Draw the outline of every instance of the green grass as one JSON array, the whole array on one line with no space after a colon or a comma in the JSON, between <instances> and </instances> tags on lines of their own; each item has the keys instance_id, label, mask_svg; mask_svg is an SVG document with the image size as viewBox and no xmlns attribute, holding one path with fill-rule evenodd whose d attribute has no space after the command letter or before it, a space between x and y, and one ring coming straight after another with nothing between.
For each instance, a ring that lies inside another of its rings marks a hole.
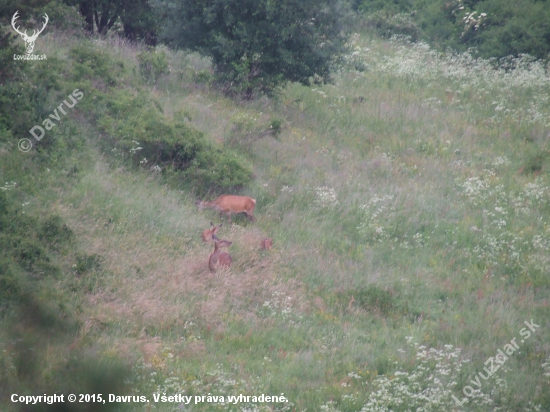
<instances>
[{"instance_id":1,"label":"green grass","mask_svg":"<svg viewBox=\"0 0 550 412\"><path fill-rule=\"evenodd\" d=\"M253 167L255 180L241 192L257 199L255 224L237 216L232 226L225 222L217 236L231 240L232 271L211 275L207 265L212 246L201 243L200 232L220 219L215 211L196 211L194 194L176 189L158 173L134 168L101 150L93 123L81 127L84 144L77 149L63 149L55 168L45 159L33 166L13 146L1 149L1 181L16 181L19 185L5 192L37 215L49 211L61 216L77 237L68 256L56 258L64 274L54 284L57 294L77 306L78 330L69 344L105 362L124 361L134 369L125 393L196 395L281 395L290 402L270 405L195 404L191 410L402 411L422 406L431 411L450 410L483 411L546 410L550 407L548 369L541 365L548 359L550 266L549 191L547 121L550 109L544 97L550 89L549 76L533 76L533 71L493 71L481 61L469 66L421 47L378 40L365 35L355 38L356 59L367 68L363 73L344 68L333 84L318 88L289 85L280 99L233 103L195 75L210 68L199 56L167 52L171 71L147 88L169 118L179 111L189 113L190 123L212 140L238 151ZM540 327L480 389L480 395L459 409L450 396L463 397L462 389L524 326L523 321L533 319ZM139 50L116 39L98 43L104 52L124 60L124 88L143 87L136 56ZM63 56L76 40L60 36L40 38L47 53ZM52 344L42 368L45 382L60 361L68 343ZM258 244L266 236L274 239L274 249L261 252ZM276 120L283 126L278 135L262 134ZM177 404L157 403L155 411L179 410ZM132 404L132 410L149 410L147 405ZM9 355L3 354L0 360L9 365ZM13 350L7 338L2 348ZM457 359L449 355L460 348Z\"/></svg>"}]
</instances>

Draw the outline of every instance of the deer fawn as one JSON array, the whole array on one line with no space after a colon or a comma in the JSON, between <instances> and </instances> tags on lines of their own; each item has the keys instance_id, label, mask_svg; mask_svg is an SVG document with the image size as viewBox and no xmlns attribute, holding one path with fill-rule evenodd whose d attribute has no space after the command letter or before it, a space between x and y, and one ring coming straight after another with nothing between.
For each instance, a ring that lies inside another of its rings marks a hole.
<instances>
[{"instance_id":1,"label":"deer fawn","mask_svg":"<svg viewBox=\"0 0 550 412\"><path fill-rule=\"evenodd\" d=\"M250 221L254 221L254 209L256 204L256 200L247 196L227 195L223 195L212 202L202 201L197 201L196 204L199 209L207 207L214 209L220 212L220 219L223 213L227 214L229 217L229 221L231 224L231 214L245 213Z\"/></svg>"},{"instance_id":2,"label":"deer fawn","mask_svg":"<svg viewBox=\"0 0 550 412\"><path fill-rule=\"evenodd\" d=\"M209 267L211 272L215 272L218 267L230 267L232 263L232 259L228 252L221 252L221 248L230 246L232 243L231 241L221 240L214 235L212 237L213 241L214 239L215 247L214 252L210 255L209 260Z\"/></svg>"},{"instance_id":3,"label":"deer fawn","mask_svg":"<svg viewBox=\"0 0 550 412\"><path fill-rule=\"evenodd\" d=\"M263 249L268 250L272 248L273 243L271 238L266 238L264 239L263 239L260 246L262 250Z\"/></svg>"},{"instance_id":4,"label":"deer fawn","mask_svg":"<svg viewBox=\"0 0 550 412\"><path fill-rule=\"evenodd\" d=\"M219 226L214 226L212 222L211 223L211 229L207 229L203 231L202 236L203 241L206 242L211 242L217 231L223 224L217 225Z\"/></svg>"}]
</instances>

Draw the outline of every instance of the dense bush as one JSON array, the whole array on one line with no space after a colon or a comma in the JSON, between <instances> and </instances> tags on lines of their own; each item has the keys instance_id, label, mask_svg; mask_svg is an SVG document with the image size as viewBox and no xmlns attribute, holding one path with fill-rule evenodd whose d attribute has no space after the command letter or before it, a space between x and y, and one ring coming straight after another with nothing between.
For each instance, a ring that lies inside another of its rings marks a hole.
<instances>
[{"instance_id":1,"label":"dense bush","mask_svg":"<svg viewBox=\"0 0 550 412\"><path fill-rule=\"evenodd\" d=\"M206 140L204 136L183 120L173 121L166 118L155 101L121 88L122 63L112 59L110 55L83 41L69 52L71 59L69 65L52 56L43 64L19 66L10 64L9 55L2 54L7 63L0 74L5 84L0 90L0 142L7 143L14 137L21 138L30 138L28 131L35 125L41 125L58 103L77 87L86 92L85 96L75 109L109 135L113 147L128 155L140 166L156 166L187 187L200 187L211 190L241 187L249 182L253 174L234 153L225 151ZM72 148L81 147L84 138L71 118L76 116L72 113L62 124L57 124L40 143L33 141L38 150L34 155L44 154L50 165ZM141 71L144 76L154 81L167 72L167 59L164 53L143 52L141 56ZM2 41L8 51L14 51L13 38L4 35ZM16 105L18 110L10 113L9 108ZM135 151L137 140L143 146ZM29 81L35 87L28 87Z\"/></svg>"},{"instance_id":2,"label":"dense bush","mask_svg":"<svg viewBox=\"0 0 550 412\"><path fill-rule=\"evenodd\" d=\"M50 55L46 61L28 62L22 63L13 60L13 53L18 54L23 53L13 42L14 38L10 36L3 36L0 41L5 48L0 53L0 59L5 63L0 70L0 79L2 83L0 90L0 142L6 144L13 139L32 138L29 130L36 125L43 127L43 122L70 93L74 90L75 82L82 82L79 67L83 65L76 60L73 67L63 60ZM52 121L53 127L46 131L46 137L39 142L33 140L33 144L38 150L32 153L38 155L47 153L51 154L60 148L62 152L66 146L74 146L74 141L80 140L80 135L72 130L71 116L67 115L62 122ZM63 141L55 138L63 135Z\"/></svg>"},{"instance_id":3,"label":"dense bush","mask_svg":"<svg viewBox=\"0 0 550 412\"><path fill-rule=\"evenodd\" d=\"M275 3L267 0L216 0L209 2L199 2L188 0L177 2L167 0L158 4L168 18L161 38L172 46L196 50L212 58L218 81L224 86L226 91L238 93L250 98L257 93L270 93L289 80L306 84L329 81L331 69L345 50L346 37L344 33L345 2L330 0L306 0L299 2L288 0Z\"/></svg>"},{"instance_id":4,"label":"dense bush","mask_svg":"<svg viewBox=\"0 0 550 412\"><path fill-rule=\"evenodd\" d=\"M110 136L111 147L124 156L131 157L135 165L161 171L177 180L181 186L195 189L199 192L207 190L236 189L249 183L252 177L251 171L237 155L231 151L223 149L208 142L202 133L192 127L183 119L170 120L163 115L155 102L142 95L134 97L122 92L108 102L107 114L98 121L99 128Z\"/></svg>"},{"instance_id":5,"label":"dense bush","mask_svg":"<svg viewBox=\"0 0 550 412\"><path fill-rule=\"evenodd\" d=\"M96 254L86 255L88 254L77 254L76 258L76 262L73 266L73 269L79 274L83 274L89 271L100 270L102 261L103 259L100 255Z\"/></svg>"},{"instance_id":6,"label":"dense bush","mask_svg":"<svg viewBox=\"0 0 550 412\"><path fill-rule=\"evenodd\" d=\"M74 238L74 232L65 224L60 216L54 215L48 218L42 223L38 233L39 239L53 249L57 249L62 244Z\"/></svg>"},{"instance_id":7,"label":"dense bush","mask_svg":"<svg viewBox=\"0 0 550 412\"><path fill-rule=\"evenodd\" d=\"M363 14L363 20L366 25L373 28L380 34L387 37L396 34L404 34L410 36L413 41L419 39L426 40L443 49L450 48L461 51L474 47L479 56L486 58L512 55L529 54L540 59L546 59L550 51L550 8L547 1L523 0L514 2L507 0L455 0L451 1L433 0L398 0L387 2L365 0L355 4L357 10Z\"/></svg>"},{"instance_id":8,"label":"dense bush","mask_svg":"<svg viewBox=\"0 0 550 412\"><path fill-rule=\"evenodd\" d=\"M139 61L140 73L148 85L150 83L155 84L160 78L170 73L167 55L162 51L148 50L137 54L137 57Z\"/></svg>"},{"instance_id":9,"label":"dense bush","mask_svg":"<svg viewBox=\"0 0 550 412\"><path fill-rule=\"evenodd\" d=\"M22 46L15 43L16 36L7 29L0 27L0 84L4 85L7 80L12 77L17 70L18 66L13 58L13 54L21 54L25 51Z\"/></svg>"},{"instance_id":10,"label":"dense bush","mask_svg":"<svg viewBox=\"0 0 550 412\"><path fill-rule=\"evenodd\" d=\"M118 61L115 62L109 54L101 50L94 48L90 43L82 43L70 50L69 56L73 61L73 75L75 80L89 79L102 80L106 85L115 86L124 66L122 62Z\"/></svg>"},{"instance_id":11,"label":"dense bush","mask_svg":"<svg viewBox=\"0 0 550 412\"><path fill-rule=\"evenodd\" d=\"M477 47L481 55L485 57L500 57L510 55L518 56L519 54L526 53L541 59L547 58L550 51L550 4L546 1L539 1L525 0L512 2L504 0L486 0L479 3L476 7L479 13L483 12L487 14L486 20L480 32L464 43Z\"/></svg>"},{"instance_id":12,"label":"dense bush","mask_svg":"<svg viewBox=\"0 0 550 412\"><path fill-rule=\"evenodd\" d=\"M24 390L33 393L68 391L79 393L102 393L123 390L123 383L128 375L127 371L112 362L107 365L71 346L70 356L56 362L54 367L44 361L56 345L63 345L66 351L78 332L73 303L75 298L74 294L67 295L58 284L52 284L46 277L61 275L61 269L50 261L55 252L50 246L66 244L74 235L58 216L51 216L42 221L24 214L15 201L7 196L5 191L0 190L0 332L3 339L0 354L0 405L10 404L8 394ZM77 260L83 270L97 268L97 255L85 256L77 254ZM49 411L66 410L63 404L53 404ZM107 404L102 410L113 410Z\"/></svg>"},{"instance_id":13,"label":"dense bush","mask_svg":"<svg viewBox=\"0 0 550 412\"><path fill-rule=\"evenodd\" d=\"M354 9L362 13L368 14L382 11L385 15L393 15L405 12L411 12L414 8L414 0L393 0L389 1L383 0L354 0L353 5Z\"/></svg>"},{"instance_id":14,"label":"dense bush","mask_svg":"<svg viewBox=\"0 0 550 412\"><path fill-rule=\"evenodd\" d=\"M42 92L48 91L53 85L49 82L50 76L46 76L38 86L28 87L36 77L40 75L40 71L35 72L33 63L22 65L12 59L14 54L24 54L23 46L15 42L16 37L0 28L0 142L7 142L11 136L27 137L28 131L39 119L39 112L45 101L45 96Z\"/></svg>"},{"instance_id":15,"label":"dense bush","mask_svg":"<svg viewBox=\"0 0 550 412\"><path fill-rule=\"evenodd\" d=\"M86 31L91 34L96 33L100 35L106 35L109 31L114 32L119 32L132 41L142 41L149 45L155 45L157 41L157 34L160 15L152 8L149 0L121 0L107 1L85 0L64 0L72 4L77 4L80 12L84 21L84 26ZM122 23L122 30L119 28Z\"/></svg>"},{"instance_id":16,"label":"dense bush","mask_svg":"<svg viewBox=\"0 0 550 412\"><path fill-rule=\"evenodd\" d=\"M25 278L34 279L50 275L56 275L60 274L60 269L51 263L50 254L73 238L73 233L59 216L51 216L42 221L23 213L8 197L4 191L0 191L0 268L0 303L0 314L3 306L5 310L10 303L19 300L20 284Z\"/></svg>"},{"instance_id":17,"label":"dense bush","mask_svg":"<svg viewBox=\"0 0 550 412\"><path fill-rule=\"evenodd\" d=\"M368 28L372 29L382 37L389 38L395 35L403 35L408 37L412 41L416 41L422 37L420 29L414 22L410 14L406 13L390 14L385 10L381 10L365 16L364 23Z\"/></svg>"}]
</instances>

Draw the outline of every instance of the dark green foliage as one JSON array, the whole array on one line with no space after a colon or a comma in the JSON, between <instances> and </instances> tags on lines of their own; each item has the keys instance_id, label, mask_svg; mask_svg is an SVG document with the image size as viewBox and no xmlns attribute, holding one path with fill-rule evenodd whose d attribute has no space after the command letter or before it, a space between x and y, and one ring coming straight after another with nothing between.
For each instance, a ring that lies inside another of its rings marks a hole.
<instances>
[{"instance_id":1,"label":"dark green foliage","mask_svg":"<svg viewBox=\"0 0 550 412\"><path fill-rule=\"evenodd\" d=\"M414 9L414 0L389 0L391 1L383 0L355 0L353 3L353 8L359 12L368 14L382 11L385 15L389 16L401 13L410 12Z\"/></svg>"},{"instance_id":2,"label":"dark green foliage","mask_svg":"<svg viewBox=\"0 0 550 412\"><path fill-rule=\"evenodd\" d=\"M10 303L18 300L21 292L19 284L17 278L10 268L10 259L4 258L0 260L0 316L3 310L5 310Z\"/></svg>"},{"instance_id":3,"label":"dark green foliage","mask_svg":"<svg viewBox=\"0 0 550 412\"><path fill-rule=\"evenodd\" d=\"M40 228L39 233L39 239L54 249L58 248L62 244L74 238L74 232L64 223L62 217L54 215L50 217L43 222Z\"/></svg>"},{"instance_id":4,"label":"dark green foliage","mask_svg":"<svg viewBox=\"0 0 550 412\"><path fill-rule=\"evenodd\" d=\"M357 305L366 310L377 312L383 315L388 315L394 308L394 299L391 293L376 286L370 286L354 291L353 296Z\"/></svg>"},{"instance_id":5,"label":"dark green foliage","mask_svg":"<svg viewBox=\"0 0 550 412\"><path fill-rule=\"evenodd\" d=\"M123 10L124 5L124 1L120 0L116 1L100 0L79 0L78 3L80 12L84 19L85 23L85 28L88 33L92 33L96 32L101 35L105 35L113 26L117 21Z\"/></svg>"},{"instance_id":6,"label":"dark green foliage","mask_svg":"<svg viewBox=\"0 0 550 412\"><path fill-rule=\"evenodd\" d=\"M380 10L380 11L367 15L365 18L364 24L368 27L375 30L381 37L389 38L395 35L403 35L409 37L411 41L416 41L421 38L421 31L418 26L414 23L413 19L410 14L406 13L390 14L385 10Z\"/></svg>"},{"instance_id":7,"label":"dark green foliage","mask_svg":"<svg viewBox=\"0 0 550 412\"><path fill-rule=\"evenodd\" d=\"M181 187L193 188L199 192L226 189L235 189L246 185L252 178L252 172L236 154L208 142L202 134L189 125L184 115L181 119L172 120L165 117L159 104L140 92L133 94L121 88L111 88L109 93L97 89L99 82L103 82L107 86L116 86L123 71L121 63L111 60L109 55L87 44L81 44L71 50L69 54L73 61L72 73L66 76L87 85L95 84L95 88L88 91L79 106L108 138L104 141L110 143L103 148L110 153L114 152L131 159L136 166L160 169ZM138 55L142 76L151 82L156 82L159 77L168 73L168 61L165 52L144 51Z\"/></svg>"},{"instance_id":8,"label":"dark green foliage","mask_svg":"<svg viewBox=\"0 0 550 412\"><path fill-rule=\"evenodd\" d=\"M102 364L80 351L73 349L52 369L43 363L46 351L51 349L52 345L63 345L68 348L77 333L74 311L57 284L52 284L48 277L59 277L62 273L61 269L51 261L55 253L49 246L62 244L73 238L72 232L58 216L51 216L42 221L22 213L16 202L0 189L0 326L3 337L9 336L9 340L3 340L0 352L0 405L9 404L9 394L21 391L32 393L122 393L127 389L123 384L130 372L123 367L112 363ZM97 255L77 255L77 260L81 271L98 268L99 259ZM65 403L49 405L48 411L78 411L91 410L81 404L67 409ZM94 404L94 410L119 410L119 406Z\"/></svg>"},{"instance_id":9,"label":"dark green foliage","mask_svg":"<svg viewBox=\"0 0 550 412\"><path fill-rule=\"evenodd\" d=\"M18 23L23 30L28 29L28 34L32 34L32 30L41 27L44 13L47 13L49 20L44 33L53 29L68 30L77 30L82 28L82 20L75 6L70 5L71 1L53 0L30 0L26 1L10 0L3 0L0 4L0 23L9 26L13 15L17 11L19 11Z\"/></svg>"},{"instance_id":10,"label":"dark green foliage","mask_svg":"<svg viewBox=\"0 0 550 412\"><path fill-rule=\"evenodd\" d=\"M103 259L100 255L96 254L86 255L88 254L78 254L76 257L76 263L73 267L75 271L79 274L83 274L89 271L96 271L101 269L101 264Z\"/></svg>"},{"instance_id":11,"label":"dark green foliage","mask_svg":"<svg viewBox=\"0 0 550 412\"><path fill-rule=\"evenodd\" d=\"M418 39L427 40L443 49L450 48L461 51L474 47L478 55L485 58L494 57L516 56L527 53L539 59L546 59L550 51L550 7L547 1L529 0L512 1L508 0L454 0L450 1L436 0L397 0L390 2L364 0L355 4L356 8L364 14L365 25L375 28L377 32L385 36L396 34L406 34L414 41Z\"/></svg>"},{"instance_id":12,"label":"dark green foliage","mask_svg":"<svg viewBox=\"0 0 550 412\"><path fill-rule=\"evenodd\" d=\"M347 309L358 308L384 316L388 316L399 311L396 303L397 301L396 297L390 292L375 285L370 285L352 289L351 289L338 293L336 297L342 307Z\"/></svg>"},{"instance_id":13,"label":"dark green foliage","mask_svg":"<svg viewBox=\"0 0 550 412\"><path fill-rule=\"evenodd\" d=\"M160 13L156 10L152 8L149 0L125 0L123 3L123 8L120 14L120 19L123 26L125 36L130 40L135 41L142 41L148 45L155 46L157 43L158 32L160 23Z\"/></svg>"},{"instance_id":14,"label":"dark green foliage","mask_svg":"<svg viewBox=\"0 0 550 412\"><path fill-rule=\"evenodd\" d=\"M137 54L138 62L139 60L140 73L147 84L155 84L159 79L161 77L169 74L169 67L167 55L162 51L148 50Z\"/></svg>"},{"instance_id":15,"label":"dark green foliage","mask_svg":"<svg viewBox=\"0 0 550 412\"><path fill-rule=\"evenodd\" d=\"M280 133L282 129L282 121L279 119L275 119L271 121L270 126L270 131L272 131L273 136L278 136Z\"/></svg>"},{"instance_id":16,"label":"dark green foliage","mask_svg":"<svg viewBox=\"0 0 550 412\"><path fill-rule=\"evenodd\" d=\"M17 71L19 66L13 58L14 54L24 54L24 49L21 45L17 45L15 41L17 37L6 28L0 27L0 85L4 86L5 82L13 76L14 76Z\"/></svg>"},{"instance_id":17,"label":"dark green foliage","mask_svg":"<svg viewBox=\"0 0 550 412\"><path fill-rule=\"evenodd\" d=\"M15 42L16 37L0 26L0 141L7 141L10 137L11 133L21 136L28 131L27 127L32 127L32 122L38 118L33 106L42 100L38 94L36 88L32 89L21 83L19 81L26 76L26 67L13 60L13 54L24 54L24 48ZM17 106L17 110L12 109Z\"/></svg>"},{"instance_id":18,"label":"dark green foliage","mask_svg":"<svg viewBox=\"0 0 550 412\"><path fill-rule=\"evenodd\" d=\"M188 169L183 172L183 179L189 179L197 193L201 194L210 191L231 191L240 189L251 181L252 175L250 169L244 166L242 161L234 152L212 147L211 145L204 145L202 151L198 153Z\"/></svg>"},{"instance_id":19,"label":"dark green foliage","mask_svg":"<svg viewBox=\"0 0 550 412\"><path fill-rule=\"evenodd\" d=\"M33 219L11 208L0 218L0 244L1 256L9 257L11 261L16 263L27 270L32 270L35 263L39 261L48 261L49 259L46 252L36 238L36 230L37 222ZM0 196L4 195L0 191Z\"/></svg>"},{"instance_id":20,"label":"dark green foliage","mask_svg":"<svg viewBox=\"0 0 550 412\"><path fill-rule=\"evenodd\" d=\"M146 44L154 46L157 42L157 36L160 14L150 6L150 0L118 0L114 1L104 0L74 0L78 7L84 21L85 30L89 33L96 33L101 35L105 35L111 30L115 30L117 22L121 22L123 28L124 34L129 40L136 41L144 41Z\"/></svg>"},{"instance_id":21,"label":"dark green foliage","mask_svg":"<svg viewBox=\"0 0 550 412\"><path fill-rule=\"evenodd\" d=\"M404 319L408 322L413 323L421 316L422 312L410 307L408 301L403 298L397 291L384 289L376 285L372 284L371 285L363 286L353 289L349 289L343 292L338 293L336 297L342 309L361 309L383 317L400 318Z\"/></svg>"},{"instance_id":22,"label":"dark green foliage","mask_svg":"<svg viewBox=\"0 0 550 412\"><path fill-rule=\"evenodd\" d=\"M33 278L39 278L43 276L56 276L60 274L59 268L51 263L50 255L53 250L52 245L59 246L67 242L72 236L72 231L63 223L62 219L56 216L51 216L42 222L23 213L13 203L4 192L0 190L0 297L5 299L6 305L10 301L18 299L21 279L25 279L25 272Z\"/></svg>"},{"instance_id":23,"label":"dark green foliage","mask_svg":"<svg viewBox=\"0 0 550 412\"><path fill-rule=\"evenodd\" d=\"M546 150L541 151L536 151L536 152L526 156L527 158L525 164L521 169L523 173L528 174L537 174L547 170L550 165L550 151Z\"/></svg>"},{"instance_id":24,"label":"dark green foliage","mask_svg":"<svg viewBox=\"0 0 550 412\"><path fill-rule=\"evenodd\" d=\"M249 98L258 93L273 93L277 87L290 80L304 84L329 82L331 71L345 50L344 17L344 3L333 0L285 0L277 2L270 0L217 0L203 1L185 0L180 2L167 1L160 3L160 9L167 12L168 23L164 27L162 39L175 47L186 48L198 51L212 58L217 79L229 93L237 93Z\"/></svg>"},{"instance_id":25,"label":"dark green foliage","mask_svg":"<svg viewBox=\"0 0 550 412\"><path fill-rule=\"evenodd\" d=\"M110 86L115 86L117 77L121 72L124 65L120 62L117 64L113 61L111 56L104 52L95 48L90 43L82 43L71 50L69 56L74 60L73 67L73 71L74 79L78 81L83 79L92 80L100 79Z\"/></svg>"},{"instance_id":26,"label":"dark green foliage","mask_svg":"<svg viewBox=\"0 0 550 412\"><path fill-rule=\"evenodd\" d=\"M211 83L213 79L213 75L209 71L203 70L196 72L193 76L193 80L195 83L202 84L207 84Z\"/></svg>"},{"instance_id":27,"label":"dark green foliage","mask_svg":"<svg viewBox=\"0 0 550 412\"><path fill-rule=\"evenodd\" d=\"M13 54L20 54L24 51L22 47L17 47L14 42L15 38L12 34L0 27L0 143L7 142L11 136L10 130L13 125L12 120L13 118L9 110L12 106L12 100L10 94L6 85L16 74L18 67L13 59Z\"/></svg>"},{"instance_id":28,"label":"dark green foliage","mask_svg":"<svg viewBox=\"0 0 550 412\"><path fill-rule=\"evenodd\" d=\"M0 88L0 141L8 141L10 137L25 138L31 138L29 131L34 125L42 125L43 120L66 98L69 93L65 94L65 87L64 81L68 76L68 69L65 63L54 56L49 56L47 60L35 62L26 62L22 64L19 60L13 65L13 54L6 56L2 53L6 50L10 53L22 54L24 50L13 47L13 38L3 37L6 48L0 53L0 57L6 61L1 72L3 84ZM50 139L45 139L39 144L35 140L34 145L44 149L54 142ZM55 129L48 132L49 138L56 133Z\"/></svg>"},{"instance_id":29,"label":"dark green foliage","mask_svg":"<svg viewBox=\"0 0 550 412\"><path fill-rule=\"evenodd\" d=\"M235 189L243 186L251 180L253 174L232 151L224 150L207 142L202 133L188 125L184 120L169 120L160 111L153 101L142 95L131 97L121 92L117 97L109 101L107 109L109 113L98 121L99 128L110 136L112 145L121 154L131 157L136 165L149 168L158 167L178 182L180 186L195 188L199 193L210 190Z\"/></svg>"},{"instance_id":30,"label":"dark green foliage","mask_svg":"<svg viewBox=\"0 0 550 412\"><path fill-rule=\"evenodd\" d=\"M78 34L82 32L84 21L76 6L64 3L72 3L69 1L59 1L55 0L50 2L42 8L42 11L47 13L49 17L48 28L62 30L69 30L74 33Z\"/></svg>"},{"instance_id":31,"label":"dark green foliage","mask_svg":"<svg viewBox=\"0 0 550 412\"><path fill-rule=\"evenodd\" d=\"M488 57L492 56L499 57L510 55L518 56L519 54L526 53L541 59L547 58L550 51L550 3L544 1L524 0L520 1L498 0L486 0L479 3L475 9L488 14L485 24L479 32L465 43L477 47L481 56Z\"/></svg>"}]
</instances>

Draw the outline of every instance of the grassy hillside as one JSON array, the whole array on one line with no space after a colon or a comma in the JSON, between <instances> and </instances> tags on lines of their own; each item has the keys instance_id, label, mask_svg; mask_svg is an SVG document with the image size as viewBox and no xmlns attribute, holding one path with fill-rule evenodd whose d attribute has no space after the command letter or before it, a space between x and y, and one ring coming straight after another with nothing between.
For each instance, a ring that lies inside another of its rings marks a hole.
<instances>
[{"instance_id":1,"label":"grassy hillside","mask_svg":"<svg viewBox=\"0 0 550 412\"><path fill-rule=\"evenodd\" d=\"M348 65L337 74L334 85L311 88L291 84L278 100L232 101L210 86L210 64L195 54L165 52L169 69L152 76L140 63L140 49L119 40L90 41L56 32L41 36L36 47L49 58L41 70L53 78L36 82L59 81L63 85L47 90L43 119L77 86L85 95L59 126L27 154L17 150L16 140L3 141L0 150L0 189L21 213L45 220L50 213L61 217L75 237L44 252L60 271L51 277L29 265L29 282L42 291L41 301L57 306L51 317L73 322L57 338L33 331L36 326L8 307L2 313L0 364L5 371L2 410L18 410L8 394L64 391L59 375L79 376L72 357L127 372L111 375L112 385L89 384L97 392L147 396L151 404L106 404L115 410L366 411L535 411L550 410L550 309L549 72L542 64L521 58L498 70L465 54L443 55L423 45L384 41L364 35L354 36ZM253 175L238 191L257 199L255 224L242 217L224 224L217 235L234 243L229 249L234 261L230 271L210 274L207 261L213 247L203 244L199 234L220 217L213 211L196 211L194 203L199 196L211 199L223 191L202 172L184 175L165 171L166 167L138 155L143 139L153 142L159 129L178 136L203 136L221 163L233 155ZM153 402L153 393L225 396L225 403ZM229 403L226 396L283 395L288 403ZM490 379L478 378L500 349L511 353ZM22 371L21 342L39 355L32 374ZM261 238L273 237L273 250L259 250ZM536 323L527 338L524 321ZM147 118L151 104L161 117ZM93 54L77 60L91 46ZM515 338L518 348L507 346Z\"/></svg>"}]
</instances>

